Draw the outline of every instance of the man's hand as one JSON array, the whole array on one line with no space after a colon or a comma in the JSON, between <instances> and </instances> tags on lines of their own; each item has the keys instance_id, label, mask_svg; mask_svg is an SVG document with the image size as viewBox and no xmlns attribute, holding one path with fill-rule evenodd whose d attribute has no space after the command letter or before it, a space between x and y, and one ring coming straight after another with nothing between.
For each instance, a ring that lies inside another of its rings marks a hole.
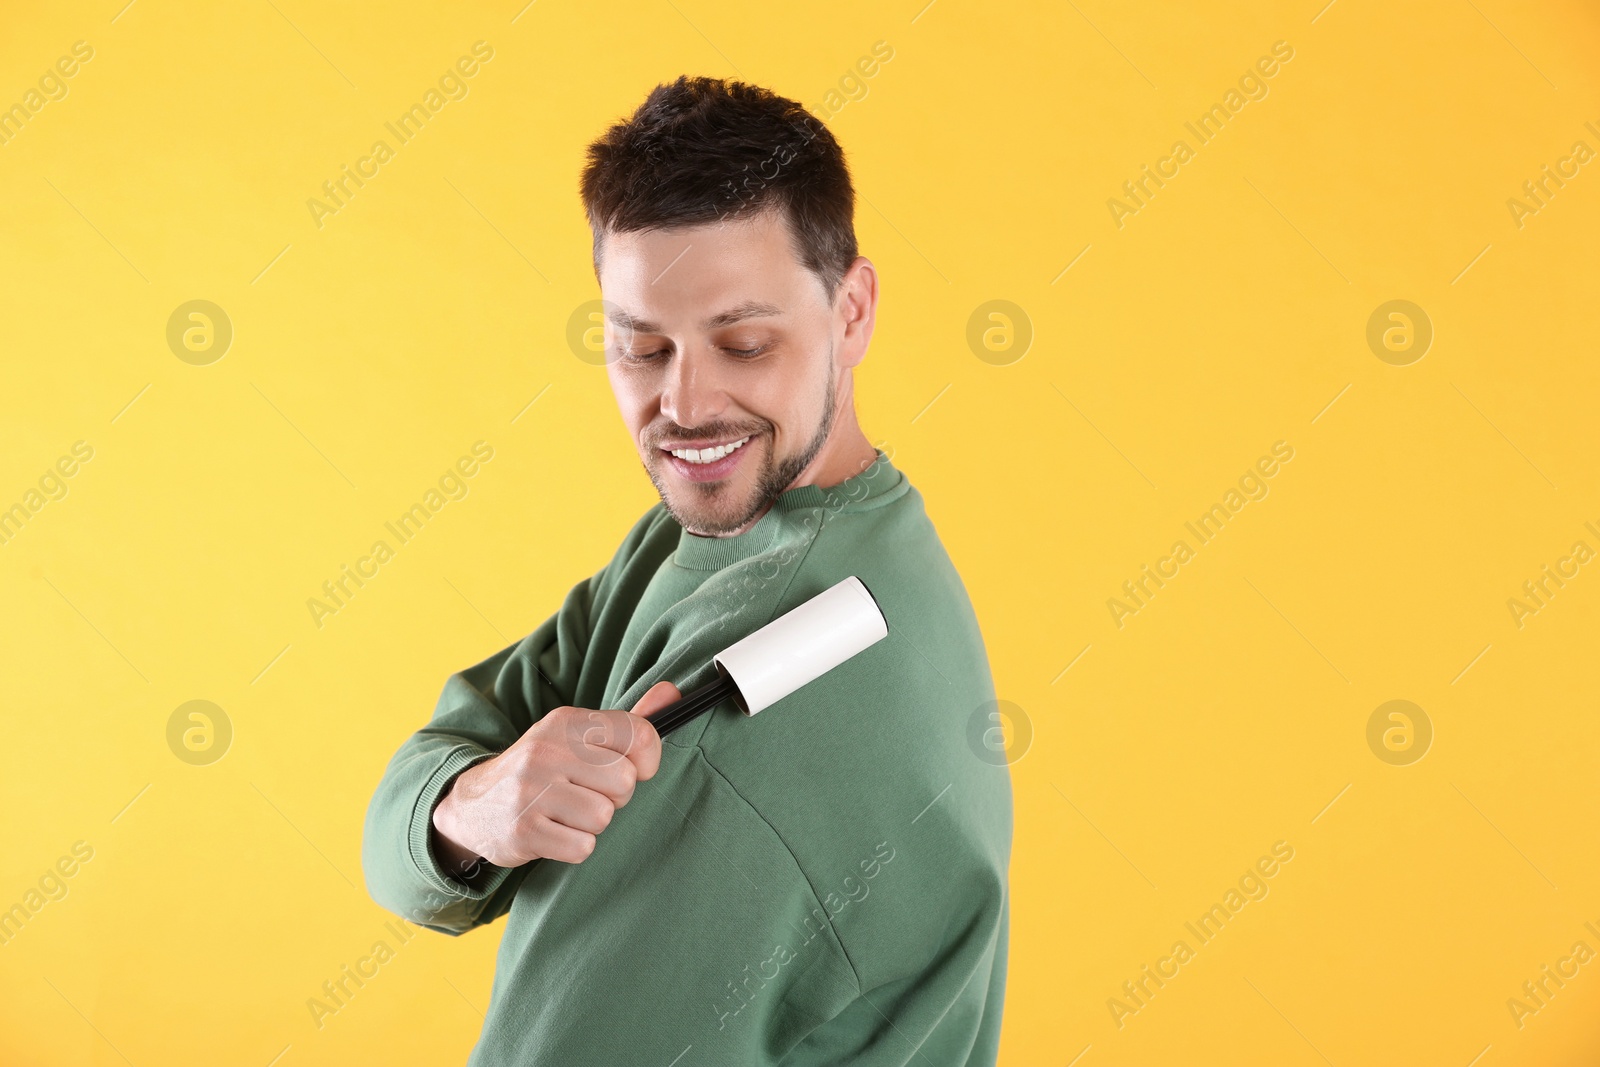
<instances>
[{"instance_id":1,"label":"man's hand","mask_svg":"<svg viewBox=\"0 0 1600 1067\"><path fill-rule=\"evenodd\" d=\"M579 864L593 852L597 836L632 796L636 783L651 778L659 768L662 741L646 716L681 697L675 685L663 680L647 691L630 712L562 707L551 710L505 751L464 771L435 809L432 820L434 850L441 863L459 881L470 882L483 860L512 869L542 857Z\"/></svg>"}]
</instances>

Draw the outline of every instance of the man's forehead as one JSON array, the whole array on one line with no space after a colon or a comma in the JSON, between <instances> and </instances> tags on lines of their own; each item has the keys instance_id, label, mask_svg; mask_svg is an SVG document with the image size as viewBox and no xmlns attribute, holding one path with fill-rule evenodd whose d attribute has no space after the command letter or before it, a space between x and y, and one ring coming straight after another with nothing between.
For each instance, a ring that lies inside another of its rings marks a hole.
<instances>
[{"instance_id":1,"label":"man's forehead","mask_svg":"<svg viewBox=\"0 0 1600 1067\"><path fill-rule=\"evenodd\" d=\"M619 266L619 275L644 272L652 282L656 274L683 260L697 259L702 271L719 260L734 258L775 263L793 257L789 229L781 214L774 211L764 211L753 215L713 220L687 225L675 225L619 232L607 230L601 236L603 266Z\"/></svg>"},{"instance_id":2,"label":"man's forehead","mask_svg":"<svg viewBox=\"0 0 1600 1067\"><path fill-rule=\"evenodd\" d=\"M749 319L784 315L806 299L809 273L796 258L782 216L767 211L758 215L685 227L606 234L600 279L607 319L619 329L642 333L662 333L672 329L712 330Z\"/></svg>"},{"instance_id":3,"label":"man's forehead","mask_svg":"<svg viewBox=\"0 0 1600 1067\"><path fill-rule=\"evenodd\" d=\"M746 216L730 217L685 225L673 225L626 231L602 230L599 237L601 273L618 285L653 284L691 262L701 274L715 271L719 264L727 263L733 271L745 271L758 264L766 272L800 267L791 227L781 211L769 208Z\"/></svg>"}]
</instances>

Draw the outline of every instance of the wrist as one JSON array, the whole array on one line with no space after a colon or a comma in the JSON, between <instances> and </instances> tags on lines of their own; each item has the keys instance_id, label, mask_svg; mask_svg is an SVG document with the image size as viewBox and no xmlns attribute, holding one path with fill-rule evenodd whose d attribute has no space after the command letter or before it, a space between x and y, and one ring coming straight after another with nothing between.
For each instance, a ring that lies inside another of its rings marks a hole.
<instances>
[{"instance_id":1,"label":"wrist","mask_svg":"<svg viewBox=\"0 0 1600 1067\"><path fill-rule=\"evenodd\" d=\"M484 861L475 850L464 843L457 827L457 807L453 786L432 813L430 838L436 861L449 877L464 884L470 883L481 871Z\"/></svg>"}]
</instances>

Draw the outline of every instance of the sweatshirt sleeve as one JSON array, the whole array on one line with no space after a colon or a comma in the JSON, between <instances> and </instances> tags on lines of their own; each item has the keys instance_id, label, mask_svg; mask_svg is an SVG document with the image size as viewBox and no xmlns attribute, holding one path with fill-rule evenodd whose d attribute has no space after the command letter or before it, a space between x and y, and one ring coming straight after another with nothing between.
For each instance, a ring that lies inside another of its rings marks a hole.
<instances>
[{"instance_id":1,"label":"sweatshirt sleeve","mask_svg":"<svg viewBox=\"0 0 1600 1067\"><path fill-rule=\"evenodd\" d=\"M453 936L490 922L505 912L528 870L541 860L511 870L482 861L464 883L447 871L431 848L431 816L457 775L506 749L551 709L570 703L588 646L591 620L606 569L572 587L560 609L528 636L447 679L429 723L409 737L390 760L370 802L363 830L362 863L369 892L376 902L415 923Z\"/></svg>"}]
</instances>

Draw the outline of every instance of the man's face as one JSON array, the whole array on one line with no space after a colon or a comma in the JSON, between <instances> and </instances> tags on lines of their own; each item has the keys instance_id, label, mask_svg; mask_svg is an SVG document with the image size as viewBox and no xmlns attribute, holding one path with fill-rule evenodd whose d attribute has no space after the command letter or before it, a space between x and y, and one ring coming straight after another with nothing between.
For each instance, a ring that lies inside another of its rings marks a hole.
<instances>
[{"instance_id":1,"label":"man's face","mask_svg":"<svg viewBox=\"0 0 1600 1067\"><path fill-rule=\"evenodd\" d=\"M605 327L607 372L624 421L639 450L644 468L673 518L693 533L714 537L740 531L810 467L829 438L838 397L835 319L819 279L795 258L782 215L768 211L746 219L664 231L604 235L600 281L608 318Z\"/></svg>"}]
</instances>

